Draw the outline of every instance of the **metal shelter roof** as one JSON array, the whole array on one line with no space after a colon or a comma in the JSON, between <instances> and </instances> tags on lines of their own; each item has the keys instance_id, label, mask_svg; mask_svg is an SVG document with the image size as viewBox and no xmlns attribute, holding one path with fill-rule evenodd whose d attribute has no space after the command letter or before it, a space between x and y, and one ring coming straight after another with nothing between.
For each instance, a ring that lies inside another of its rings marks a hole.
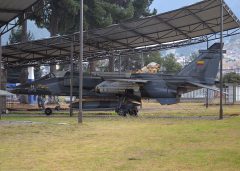
<instances>
[{"instance_id":1,"label":"metal shelter roof","mask_svg":"<svg viewBox=\"0 0 240 171\"><path fill-rule=\"evenodd\" d=\"M175 10L154 16L149 17L136 20L132 20L100 29L96 29L84 32L84 60L97 58L98 59L105 58L117 53L125 54L134 53L137 51L148 51L176 47L203 42L209 40L214 40L219 38L221 15L220 16L221 0L207 0ZM68 35L39 40L5 46L3 48L3 61L6 66L25 65L32 65L42 63L46 64L55 63L68 62L71 50L71 43L73 43L75 54L79 54L79 33ZM240 21L233 13L224 1L224 11L223 15L224 23L224 36L229 36L240 33Z\"/></svg>"},{"instance_id":2,"label":"metal shelter roof","mask_svg":"<svg viewBox=\"0 0 240 171\"><path fill-rule=\"evenodd\" d=\"M22 17L25 20L28 16L33 10L37 10L39 8L38 4L39 0L0 0L0 28L2 28L0 35L1 33L1 35L7 32L11 29L17 26L20 22L20 21L18 20L12 21L18 17Z\"/></svg>"}]
</instances>

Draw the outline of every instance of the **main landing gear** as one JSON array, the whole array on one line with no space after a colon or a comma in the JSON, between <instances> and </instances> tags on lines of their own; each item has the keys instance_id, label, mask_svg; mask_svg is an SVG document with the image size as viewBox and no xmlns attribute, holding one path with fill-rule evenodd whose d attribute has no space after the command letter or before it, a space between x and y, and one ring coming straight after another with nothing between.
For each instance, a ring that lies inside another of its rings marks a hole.
<instances>
[{"instance_id":1,"label":"main landing gear","mask_svg":"<svg viewBox=\"0 0 240 171\"><path fill-rule=\"evenodd\" d=\"M137 117L138 115L138 108L136 107L141 106L137 103L132 102L134 101L130 101L130 99L126 97L120 97L119 104L117 108L115 110L116 113L120 116L126 117L128 113L131 116Z\"/></svg>"}]
</instances>

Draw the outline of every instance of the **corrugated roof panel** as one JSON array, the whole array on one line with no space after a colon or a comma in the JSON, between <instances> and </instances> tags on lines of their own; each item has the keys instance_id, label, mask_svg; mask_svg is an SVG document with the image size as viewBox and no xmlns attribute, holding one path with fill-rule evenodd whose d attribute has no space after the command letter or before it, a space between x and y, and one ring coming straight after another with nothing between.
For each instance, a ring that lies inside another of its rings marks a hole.
<instances>
[{"instance_id":1,"label":"corrugated roof panel","mask_svg":"<svg viewBox=\"0 0 240 171\"><path fill-rule=\"evenodd\" d=\"M1 9L6 9L23 10L27 8L31 5L37 1L38 0L0 0L0 5Z\"/></svg>"},{"instance_id":2,"label":"corrugated roof panel","mask_svg":"<svg viewBox=\"0 0 240 171\"><path fill-rule=\"evenodd\" d=\"M137 48L153 46L154 47L164 47L164 44L168 43L172 43L177 45L183 42L192 41L204 36L215 37L217 32L220 32L220 21L221 17L220 14L221 0L206 0L201 2L169 12L149 17L136 20L125 21L124 23L117 24L104 28L91 30L84 33L84 57L95 56L101 55L105 53L111 53L115 51L124 50L128 52ZM3 47L3 55L5 60L12 58L11 60L16 62L23 61L27 62L36 60L36 58L43 60L47 60L52 57L55 57L64 61L69 54L71 40L74 40L75 53L79 52L78 46L79 38L79 33L75 33L75 34L29 42L22 44L7 46ZM231 30L231 29L240 28L240 22L224 2L224 31ZM18 50L14 52L14 48L11 47L17 47ZM204 39L199 39L199 42L207 40ZM19 56L23 59L19 60Z\"/></svg>"},{"instance_id":3,"label":"corrugated roof panel","mask_svg":"<svg viewBox=\"0 0 240 171\"><path fill-rule=\"evenodd\" d=\"M17 17L26 9L38 1L39 0L0 0L0 27L1 27L8 23L12 20Z\"/></svg>"}]
</instances>

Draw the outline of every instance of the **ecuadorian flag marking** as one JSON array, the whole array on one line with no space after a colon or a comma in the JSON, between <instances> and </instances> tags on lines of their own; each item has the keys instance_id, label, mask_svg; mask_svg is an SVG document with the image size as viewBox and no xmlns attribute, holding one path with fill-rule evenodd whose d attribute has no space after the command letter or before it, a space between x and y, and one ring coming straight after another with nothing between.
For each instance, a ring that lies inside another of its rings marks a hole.
<instances>
[{"instance_id":1,"label":"ecuadorian flag marking","mask_svg":"<svg viewBox=\"0 0 240 171\"><path fill-rule=\"evenodd\" d=\"M205 61L203 60L199 60L198 62L197 60L197 65L200 66L201 66L205 64Z\"/></svg>"}]
</instances>

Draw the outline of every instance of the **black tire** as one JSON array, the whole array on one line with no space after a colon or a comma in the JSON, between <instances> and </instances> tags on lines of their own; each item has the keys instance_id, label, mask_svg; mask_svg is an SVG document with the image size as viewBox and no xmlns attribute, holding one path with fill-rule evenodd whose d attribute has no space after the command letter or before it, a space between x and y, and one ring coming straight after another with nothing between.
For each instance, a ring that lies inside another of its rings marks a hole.
<instances>
[{"instance_id":1,"label":"black tire","mask_svg":"<svg viewBox=\"0 0 240 171\"><path fill-rule=\"evenodd\" d=\"M133 111L132 109L129 113L131 117L132 116L137 117L138 115L138 111L134 109Z\"/></svg>"},{"instance_id":2,"label":"black tire","mask_svg":"<svg viewBox=\"0 0 240 171\"><path fill-rule=\"evenodd\" d=\"M126 117L127 115L127 111L126 113L123 109L119 109L118 114L120 116Z\"/></svg>"},{"instance_id":3,"label":"black tire","mask_svg":"<svg viewBox=\"0 0 240 171\"><path fill-rule=\"evenodd\" d=\"M52 113L52 109L50 108L46 108L45 110L45 114L48 116L50 116Z\"/></svg>"}]
</instances>

